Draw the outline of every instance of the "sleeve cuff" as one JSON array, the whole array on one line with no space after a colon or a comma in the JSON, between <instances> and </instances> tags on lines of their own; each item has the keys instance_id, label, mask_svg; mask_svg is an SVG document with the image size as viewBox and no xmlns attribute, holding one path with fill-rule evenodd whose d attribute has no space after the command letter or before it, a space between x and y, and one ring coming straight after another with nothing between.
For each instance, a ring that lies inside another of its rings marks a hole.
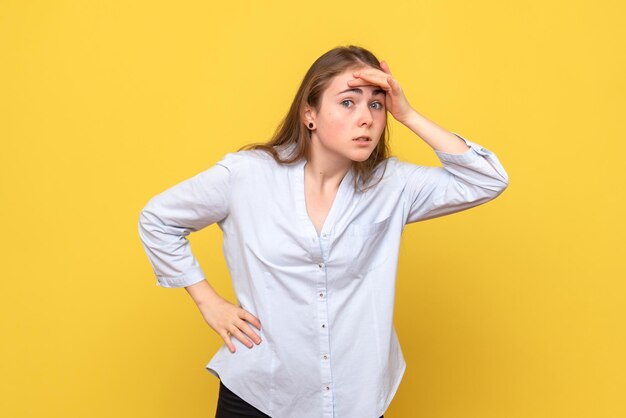
<instances>
[{"instance_id":1,"label":"sleeve cuff","mask_svg":"<svg viewBox=\"0 0 626 418\"><path fill-rule=\"evenodd\" d=\"M157 286L167 288L177 288L189 286L204 280L205 276L201 268L197 267L183 275L174 277L170 276L156 275L156 282Z\"/></svg>"},{"instance_id":2,"label":"sleeve cuff","mask_svg":"<svg viewBox=\"0 0 626 418\"><path fill-rule=\"evenodd\" d=\"M492 155L492 152L478 144L467 139L457 133L453 132L452 133L464 141L470 148L463 153L459 154L449 153L437 150L434 151L441 161L461 162L466 162L470 160L475 157L474 152L482 156L488 156Z\"/></svg>"}]
</instances>

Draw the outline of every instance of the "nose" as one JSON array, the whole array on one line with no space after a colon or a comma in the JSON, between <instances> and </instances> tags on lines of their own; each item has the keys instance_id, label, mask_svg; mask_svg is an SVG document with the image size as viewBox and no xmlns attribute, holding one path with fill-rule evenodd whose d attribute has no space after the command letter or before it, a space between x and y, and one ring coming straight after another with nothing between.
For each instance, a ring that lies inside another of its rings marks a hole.
<instances>
[{"instance_id":1,"label":"nose","mask_svg":"<svg viewBox=\"0 0 626 418\"><path fill-rule=\"evenodd\" d=\"M364 106L364 110L360 110L358 122L359 126L369 126L373 123L373 119L369 105L365 104Z\"/></svg>"}]
</instances>

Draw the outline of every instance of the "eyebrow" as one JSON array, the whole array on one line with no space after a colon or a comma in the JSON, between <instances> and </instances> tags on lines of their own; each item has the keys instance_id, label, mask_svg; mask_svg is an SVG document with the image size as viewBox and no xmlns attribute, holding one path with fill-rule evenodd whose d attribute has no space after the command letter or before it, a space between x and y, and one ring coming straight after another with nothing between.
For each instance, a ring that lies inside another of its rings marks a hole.
<instances>
[{"instance_id":1,"label":"eyebrow","mask_svg":"<svg viewBox=\"0 0 626 418\"><path fill-rule=\"evenodd\" d=\"M363 90L359 88L353 87L355 88L350 88L342 91L337 94L337 96L347 92L352 92L363 95ZM373 91L372 95L384 94L386 92L382 89L379 88L374 90Z\"/></svg>"}]
</instances>

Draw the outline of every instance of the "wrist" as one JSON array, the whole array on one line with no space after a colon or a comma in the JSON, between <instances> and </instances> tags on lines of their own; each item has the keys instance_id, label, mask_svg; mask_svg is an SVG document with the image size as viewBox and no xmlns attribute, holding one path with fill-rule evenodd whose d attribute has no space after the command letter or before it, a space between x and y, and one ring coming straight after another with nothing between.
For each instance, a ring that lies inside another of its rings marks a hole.
<instances>
[{"instance_id":1,"label":"wrist","mask_svg":"<svg viewBox=\"0 0 626 418\"><path fill-rule=\"evenodd\" d=\"M396 118L395 119L399 121L401 123L407 126L411 124L411 122L416 120L419 116L418 112L412 108L409 108L404 114Z\"/></svg>"},{"instance_id":2,"label":"wrist","mask_svg":"<svg viewBox=\"0 0 626 418\"><path fill-rule=\"evenodd\" d=\"M186 287L186 289L198 307L201 308L201 307L214 304L218 300L222 298L212 287L206 279L205 279L195 284Z\"/></svg>"}]
</instances>

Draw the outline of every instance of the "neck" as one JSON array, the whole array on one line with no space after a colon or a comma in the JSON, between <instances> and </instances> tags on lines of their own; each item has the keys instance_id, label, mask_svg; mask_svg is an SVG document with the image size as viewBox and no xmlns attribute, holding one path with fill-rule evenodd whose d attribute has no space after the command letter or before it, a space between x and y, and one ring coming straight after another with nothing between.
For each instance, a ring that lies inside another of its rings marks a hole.
<instances>
[{"instance_id":1,"label":"neck","mask_svg":"<svg viewBox=\"0 0 626 418\"><path fill-rule=\"evenodd\" d=\"M313 152L309 159L305 164L304 170L307 177L315 189L322 191L332 191L337 189L345 176L352 167L352 160L337 161L328 156L322 157Z\"/></svg>"}]
</instances>

